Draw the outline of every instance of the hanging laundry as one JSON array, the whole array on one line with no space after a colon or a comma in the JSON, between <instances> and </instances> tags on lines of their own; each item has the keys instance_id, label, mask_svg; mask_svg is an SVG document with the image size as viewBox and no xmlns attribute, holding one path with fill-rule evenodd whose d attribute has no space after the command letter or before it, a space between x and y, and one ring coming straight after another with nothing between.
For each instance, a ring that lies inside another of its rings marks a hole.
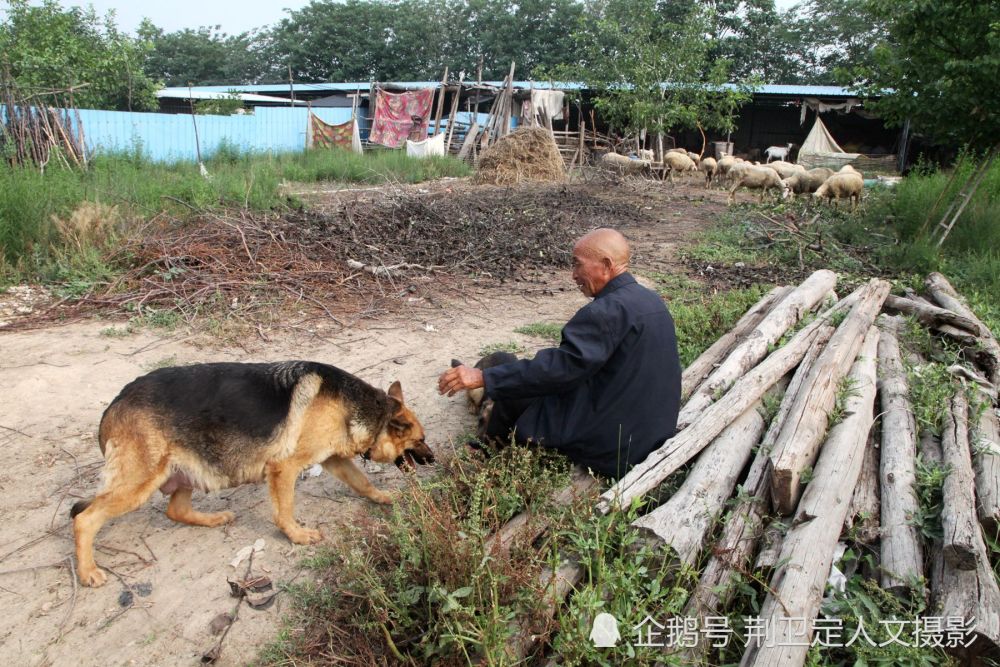
<instances>
[{"instance_id":1,"label":"hanging laundry","mask_svg":"<svg viewBox=\"0 0 1000 667\"><path fill-rule=\"evenodd\" d=\"M406 140L406 152L408 156L420 158L445 155L445 133L441 132L435 136L422 141Z\"/></svg>"},{"instance_id":2,"label":"hanging laundry","mask_svg":"<svg viewBox=\"0 0 1000 667\"><path fill-rule=\"evenodd\" d=\"M354 137L357 133L356 123L353 119L345 123L339 124L329 124L323 121L314 114L310 114L312 139L311 146L317 148L342 148L360 153L360 140L355 147Z\"/></svg>"},{"instance_id":3,"label":"hanging laundry","mask_svg":"<svg viewBox=\"0 0 1000 667\"><path fill-rule=\"evenodd\" d=\"M376 91L375 113L369 141L393 148L398 148L408 139L419 141L426 139L434 91L433 87L399 94L390 93L380 89Z\"/></svg>"}]
</instances>

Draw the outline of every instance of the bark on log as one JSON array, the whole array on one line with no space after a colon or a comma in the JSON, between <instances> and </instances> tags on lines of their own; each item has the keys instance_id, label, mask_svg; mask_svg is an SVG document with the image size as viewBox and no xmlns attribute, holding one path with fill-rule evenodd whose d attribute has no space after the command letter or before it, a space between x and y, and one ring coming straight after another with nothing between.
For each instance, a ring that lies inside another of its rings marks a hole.
<instances>
[{"instance_id":1,"label":"bark on log","mask_svg":"<svg viewBox=\"0 0 1000 667\"><path fill-rule=\"evenodd\" d=\"M904 593L923 575L923 551L919 530L909 522L917 512L919 504L915 489L916 475L916 424L909 398L909 388L902 361L897 335L903 319L883 315L878 319L883 332L878 347L879 389L882 409L881 484L882 503L881 508L881 586L896 593Z\"/></svg>"},{"instance_id":2,"label":"bark on log","mask_svg":"<svg viewBox=\"0 0 1000 667\"><path fill-rule=\"evenodd\" d=\"M789 619L804 619L807 629L817 617L825 582L830 572L833 555L864 459L864 448L872 422L876 385L876 350L879 334L878 329L872 326L866 333L860 355L850 371L857 392L846 400L846 418L831 429L816 468L816 476L806 489L796 511L794 522L783 542L778 568L771 581L770 592L761 608L760 618L771 620L762 643L750 642L740 665L791 667L804 664L809 648L810 637L795 635L796 624Z\"/></svg>"},{"instance_id":3,"label":"bark on log","mask_svg":"<svg viewBox=\"0 0 1000 667\"><path fill-rule=\"evenodd\" d=\"M797 333L790 341L737 381L725 396L707 408L694 423L667 441L605 492L597 506L598 512L607 513L614 507L628 507L632 500L655 488L673 472L686 463L713 440L731 423L733 415L741 414L754 403L789 371L799 364L832 312L852 303L845 299Z\"/></svg>"},{"instance_id":4,"label":"bark on log","mask_svg":"<svg viewBox=\"0 0 1000 667\"><path fill-rule=\"evenodd\" d=\"M721 337L684 370L682 377L682 386L681 401L685 401L711 373L715 368L745 336L757 326L778 302L786 296L793 288L787 286L774 288L744 314L737 322L732 329Z\"/></svg>"},{"instance_id":5,"label":"bark on log","mask_svg":"<svg viewBox=\"0 0 1000 667\"><path fill-rule=\"evenodd\" d=\"M820 270L815 272L800 285L784 297L732 351L726 358L694 392L680 411L677 429L682 429L689 424L706 408L712 404L718 394L729 389L735 381L755 366L768 354L769 348L773 345L810 310L820 303L827 293L836 286L837 274L827 270Z\"/></svg>"},{"instance_id":6,"label":"bark on log","mask_svg":"<svg viewBox=\"0 0 1000 667\"><path fill-rule=\"evenodd\" d=\"M770 467L769 452L790 406L834 330L833 326L825 325L819 332L816 339L793 376L778 412L771 423L741 489L741 499L729 513L720 537L712 548L712 554L684 611L684 617L699 618L721 614L731 601L736 588L732 584L735 576L749 571L758 542L763 532L762 522L769 509ZM702 643L687 655L693 664L699 662L708 644Z\"/></svg>"},{"instance_id":7,"label":"bark on log","mask_svg":"<svg viewBox=\"0 0 1000 667\"><path fill-rule=\"evenodd\" d=\"M839 384L850 368L862 343L862 338L871 326L880 310L890 287L889 282L873 280L856 290L860 300L836 331L815 365L812 376L797 397L791 408L788 420L778 438L771 456L773 471L771 483L772 500L776 512L786 516L792 513L801 494L800 477L806 468L814 464L828 425L828 417L834 405Z\"/></svg>"},{"instance_id":8,"label":"bark on log","mask_svg":"<svg viewBox=\"0 0 1000 667\"><path fill-rule=\"evenodd\" d=\"M950 325L977 334L980 330L979 325L975 321L946 309L906 298L893 295L889 295L886 299L885 304L886 308L915 317L920 323L929 328L933 328L942 325Z\"/></svg>"},{"instance_id":9,"label":"bark on log","mask_svg":"<svg viewBox=\"0 0 1000 667\"><path fill-rule=\"evenodd\" d=\"M979 426L974 434L973 449L975 453L973 457L978 517L988 534L995 535L1000 531L1000 421L996 410L988 405L979 419Z\"/></svg>"},{"instance_id":10,"label":"bark on log","mask_svg":"<svg viewBox=\"0 0 1000 667\"><path fill-rule=\"evenodd\" d=\"M772 570L778 565L785 531L783 523L780 520L776 519L770 522L764 531L761 540L761 547L754 564L754 571L767 571Z\"/></svg>"},{"instance_id":11,"label":"bark on log","mask_svg":"<svg viewBox=\"0 0 1000 667\"><path fill-rule=\"evenodd\" d=\"M945 413L942 436L942 451L944 463L951 469L943 484L943 497L941 518L943 533L942 551L949 564L961 570L976 570L979 556L976 545L979 528L975 507L974 480L968 437L968 408L963 385L952 399L950 406Z\"/></svg>"},{"instance_id":12,"label":"bark on log","mask_svg":"<svg viewBox=\"0 0 1000 667\"><path fill-rule=\"evenodd\" d=\"M857 543L872 545L880 538L880 514L879 475L881 451L877 429L872 429L865 450L865 455L861 475L853 496L844 527L845 532L852 532Z\"/></svg>"},{"instance_id":13,"label":"bark on log","mask_svg":"<svg viewBox=\"0 0 1000 667\"><path fill-rule=\"evenodd\" d=\"M679 560L689 565L694 564L715 521L724 510L727 501L752 454L753 447L758 444L764 431L765 423L759 411L760 402L749 408L729 426L708 446L690 471L682 486L668 501L633 523L649 538L658 538L673 550Z\"/></svg>"},{"instance_id":14,"label":"bark on log","mask_svg":"<svg viewBox=\"0 0 1000 667\"><path fill-rule=\"evenodd\" d=\"M977 332L983 353L979 357L988 378L994 386L1000 388L1000 345L994 335L965 304L948 281L942 274L934 272L926 278L925 285L937 303L943 307L974 322L978 328Z\"/></svg>"}]
</instances>

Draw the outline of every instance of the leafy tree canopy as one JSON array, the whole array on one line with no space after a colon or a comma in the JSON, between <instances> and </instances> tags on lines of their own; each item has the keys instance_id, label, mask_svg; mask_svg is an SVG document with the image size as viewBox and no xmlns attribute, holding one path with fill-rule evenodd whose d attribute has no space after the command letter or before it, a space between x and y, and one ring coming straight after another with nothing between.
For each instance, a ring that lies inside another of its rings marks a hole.
<instances>
[{"instance_id":1,"label":"leafy tree canopy","mask_svg":"<svg viewBox=\"0 0 1000 667\"><path fill-rule=\"evenodd\" d=\"M166 86L203 85L223 85L229 83L257 83L264 75L267 65L263 52L268 40L267 33L253 32L230 35L220 31L220 26L186 29L166 34L147 19L140 26L138 31L140 39L150 44L151 48L145 61L145 71L151 78L161 80Z\"/></svg>"},{"instance_id":2,"label":"leafy tree canopy","mask_svg":"<svg viewBox=\"0 0 1000 667\"><path fill-rule=\"evenodd\" d=\"M64 9L57 0L43 0L40 5L29 5L28 0L9 0L5 19L0 26L0 66L6 69L23 94L42 94L74 88L73 102L80 107L132 110L156 109L157 105L155 96L156 82L142 70L147 48L143 42L119 32L115 24L114 14L110 12L101 20L92 9L84 10L77 7Z\"/></svg>"}]
</instances>

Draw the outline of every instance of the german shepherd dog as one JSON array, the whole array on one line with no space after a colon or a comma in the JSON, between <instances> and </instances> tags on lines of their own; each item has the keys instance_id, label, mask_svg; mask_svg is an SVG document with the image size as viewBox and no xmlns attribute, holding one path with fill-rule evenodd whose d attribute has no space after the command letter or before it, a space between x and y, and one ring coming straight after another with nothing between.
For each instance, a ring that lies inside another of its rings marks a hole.
<instances>
[{"instance_id":1,"label":"german shepherd dog","mask_svg":"<svg viewBox=\"0 0 1000 667\"><path fill-rule=\"evenodd\" d=\"M79 580L86 586L103 586L108 576L94 564L93 538L107 520L139 508L158 488L170 497L166 513L173 521L200 526L218 526L234 520L232 512L202 513L191 508L192 490L212 491L267 479L276 525L296 544L314 543L323 538L319 531L301 526L293 516L294 488L299 471L316 462L357 492L378 503L391 503L390 495L375 488L351 459L357 455L379 462L393 462L402 468L434 461L421 424L404 402L399 381L382 391L333 366L307 361L291 361L279 363L210 363L156 370L129 383L104 412L99 429L99 445L105 457L103 488L92 500L77 503L72 509Z\"/></svg>"}]
</instances>

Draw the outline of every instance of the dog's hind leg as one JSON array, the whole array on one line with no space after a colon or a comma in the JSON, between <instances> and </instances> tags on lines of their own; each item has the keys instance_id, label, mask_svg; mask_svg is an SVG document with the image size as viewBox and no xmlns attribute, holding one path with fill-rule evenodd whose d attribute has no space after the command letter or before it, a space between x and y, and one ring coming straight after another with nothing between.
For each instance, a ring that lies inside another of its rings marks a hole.
<instances>
[{"instance_id":1,"label":"dog's hind leg","mask_svg":"<svg viewBox=\"0 0 1000 667\"><path fill-rule=\"evenodd\" d=\"M266 473L274 512L274 522L288 537L295 544L310 544L322 540L322 534L317 530L303 527L294 519L294 488L299 473L304 466L294 459L290 459L282 461L267 463Z\"/></svg>"},{"instance_id":2,"label":"dog's hind leg","mask_svg":"<svg viewBox=\"0 0 1000 667\"><path fill-rule=\"evenodd\" d=\"M158 473L141 479L119 480L109 478L105 490L98 494L86 509L79 512L73 519L78 576L84 586L98 587L106 583L107 577L106 573L97 567L94 559L93 544L96 534L107 521L136 509L144 503L167 477L166 466L162 466Z\"/></svg>"},{"instance_id":3,"label":"dog's hind leg","mask_svg":"<svg viewBox=\"0 0 1000 667\"><path fill-rule=\"evenodd\" d=\"M177 522L195 526L216 527L233 521L235 515L231 512L203 513L193 509L191 504L192 488L188 487L181 487L172 493L165 514L171 519Z\"/></svg>"},{"instance_id":4,"label":"dog's hind leg","mask_svg":"<svg viewBox=\"0 0 1000 667\"><path fill-rule=\"evenodd\" d=\"M367 477L354 463L351 459L337 456L331 456L322 463L323 468L346 484L357 493L378 503L389 504L393 501L391 495L376 488Z\"/></svg>"}]
</instances>

